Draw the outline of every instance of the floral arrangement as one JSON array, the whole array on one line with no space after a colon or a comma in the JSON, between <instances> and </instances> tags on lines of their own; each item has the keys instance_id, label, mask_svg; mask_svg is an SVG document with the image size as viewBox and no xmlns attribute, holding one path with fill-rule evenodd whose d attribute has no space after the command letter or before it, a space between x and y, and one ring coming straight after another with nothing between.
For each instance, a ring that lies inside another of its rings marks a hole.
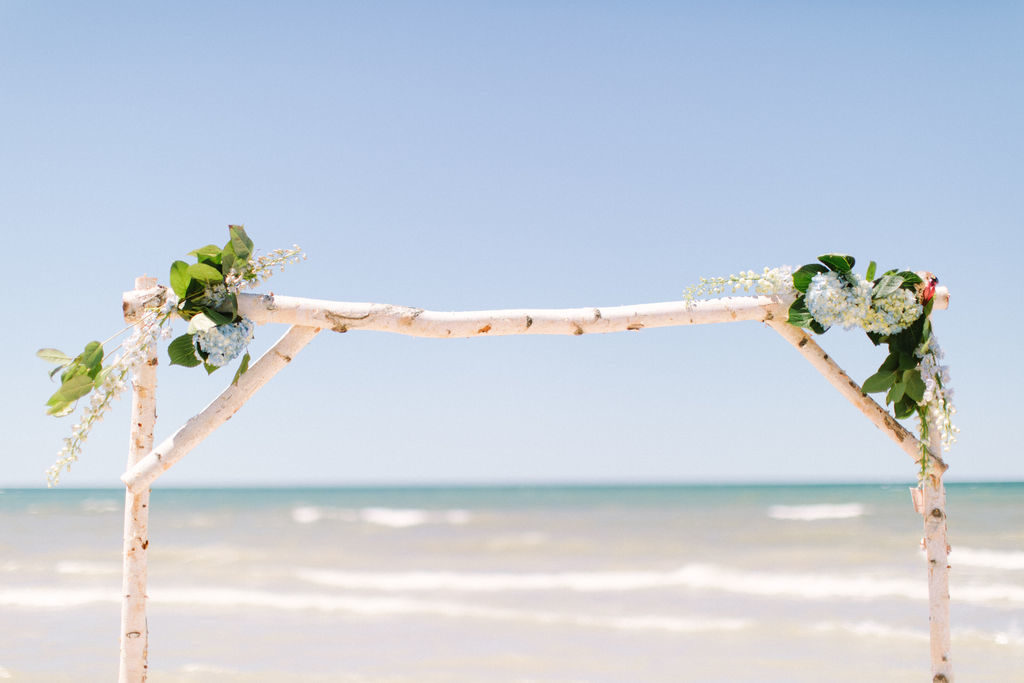
<instances>
[{"instance_id":1,"label":"floral arrangement","mask_svg":"<svg viewBox=\"0 0 1024 683\"><path fill-rule=\"evenodd\" d=\"M871 261L864 277L854 272L855 258L841 254L825 254L818 258L819 263L807 264L794 271L787 266L742 273L724 278L701 278L700 283L684 291L684 300L691 301L698 296L741 290L793 299L788 314L788 323L823 334L834 326L863 329L874 346L886 345L889 353L875 374L866 379L862 386L864 393L885 393L886 406L892 404L895 417L902 419L917 415L922 449L922 475L928 466L929 420L939 426L944 451L955 442L958 430L951 421L956 411L953 403L948 368L941 364L943 353L933 333L930 318L937 279L932 274L893 269L876 278L877 264Z\"/></svg>"},{"instance_id":2,"label":"floral arrangement","mask_svg":"<svg viewBox=\"0 0 1024 683\"><path fill-rule=\"evenodd\" d=\"M277 249L264 256L256 254L253 243L241 225L228 227L229 241L222 247L208 245L188 253L197 260L192 265L178 259L170 266L170 291L154 299L134 324L130 325L103 342L90 341L75 358L53 348L39 349L37 356L58 366L50 372L51 379L60 372L60 387L47 401L47 413L59 417L73 414L80 399L89 397L89 401L59 453L57 461L46 472L51 486L58 483L60 474L77 460L91 430L127 387L129 374L142 363L158 340L172 337L170 325L175 316L189 322L187 331L170 342L168 349L171 364L189 367L203 366L209 374L225 366L244 352L232 383L247 371L250 357L245 348L253 338L254 324L238 314L237 294L260 283L272 275L274 269L305 258L297 244L290 249ZM130 335L106 353L103 347L129 331Z\"/></svg>"}]
</instances>

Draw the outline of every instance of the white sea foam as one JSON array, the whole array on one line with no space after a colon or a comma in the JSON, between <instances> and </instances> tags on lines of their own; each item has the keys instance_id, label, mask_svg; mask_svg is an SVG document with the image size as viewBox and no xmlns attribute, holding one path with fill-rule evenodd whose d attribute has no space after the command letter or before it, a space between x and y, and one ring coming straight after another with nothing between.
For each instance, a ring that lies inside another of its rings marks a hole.
<instances>
[{"instance_id":1,"label":"white sea foam","mask_svg":"<svg viewBox=\"0 0 1024 683\"><path fill-rule=\"evenodd\" d=\"M846 599L866 600L892 598L927 600L927 585L916 577L884 577L859 574L838 574L750 571L705 564L689 564L677 570L663 572L641 571L534 573L479 573L432 571L408 572L354 572L312 569L298 569L295 576L307 582L339 589L405 592L440 591L465 592L499 592L565 590L583 592L615 592L677 587L685 589L721 591L734 594L815 600ZM1024 586L1009 584L968 584L954 586L955 600L976 603L1008 602L1024 604Z\"/></svg>"},{"instance_id":2,"label":"white sea foam","mask_svg":"<svg viewBox=\"0 0 1024 683\"><path fill-rule=\"evenodd\" d=\"M300 524L308 524L316 522L323 518L323 514L318 508L309 506L302 506L292 509L291 516L293 521Z\"/></svg>"},{"instance_id":3,"label":"white sea foam","mask_svg":"<svg viewBox=\"0 0 1024 683\"><path fill-rule=\"evenodd\" d=\"M950 554L951 564L1005 570L1024 570L1024 551L1010 551L978 549L956 546Z\"/></svg>"},{"instance_id":4,"label":"white sea foam","mask_svg":"<svg viewBox=\"0 0 1024 683\"><path fill-rule=\"evenodd\" d=\"M833 632L837 631L861 637L890 639L899 639L921 641L929 641L929 635L927 631L893 627L876 621L867 620L855 622L820 622L813 625L810 630L818 632Z\"/></svg>"},{"instance_id":5,"label":"white sea foam","mask_svg":"<svg viewBox=\"0 0 1024 683\"><path fill-rule=\"evenodd\" d=\"M845 504L819 504L790 506L784 505L774 505L770 507L768 513L771 518L779 520L813 521L856 518L866 514L865 506L859 503L849 503Z\"/></svg>"},{"instance_id":6,"label":"white sea foam","mask_svg":"<svg viewBox=\"0 0 1024 683\"><path fill-rule=\"evenodd\" d=\"M430 524L444 524L461 525L470 522L470 513L465 510L454 510L432 511L417 509L371 507L356 510L326 507L298 506L291 511L292 521L301 524L310 524L325 520L331 520L347 522L360 522L394 528L404 528Z\"/></svg>"},{"instance_id":7,"label":"white sea foam","mask_svg":"<svg viewBox=\"0 0 1024 683\"><path fill-rule=\"evenodd\" d=\"M341 596L319 593L286 593L228 588L181 587L150 590L150 602L154 604L173 605L220 610L235 608L275 609L285 611L309 611L345 613L362 616L389 616L418 615L572 625L623 630L648 630L687 633L740 630L752 624L745 619L696 616L688 617L643 614L619 617L491 607L460 602L425 600L400 597L365 597ZM120 597L116 591L92 591L61 589L24 589L15 591L0 591L0 606L31 607L77 607L100 603L119 603Z\"/></svg>"},{"instance_id":8,"label":"white sea foam","mask_svg":"<svg viewBox=\"0 0 1024 683\"><path fill-rule=\"evenodd\" d=\"M58 574L77 575L90 575L94 576L103 575L112 575L121 574L122 568L120 564L116 563L110 563L79 561L62 561L55 564L55 569Z\"/></svg>"},{"instance_id":9,"label":"white sea foam","mask_svg":"<svg viewBox=\"0 0 1024 683\"><path fill-rule=\"evenodd\" d=\"M117 591L89 589L53 588L0 588L0 606L9 607L40 608L75 608L100 603L120 603L120 595Z\"/></svg>"}]
</instances>

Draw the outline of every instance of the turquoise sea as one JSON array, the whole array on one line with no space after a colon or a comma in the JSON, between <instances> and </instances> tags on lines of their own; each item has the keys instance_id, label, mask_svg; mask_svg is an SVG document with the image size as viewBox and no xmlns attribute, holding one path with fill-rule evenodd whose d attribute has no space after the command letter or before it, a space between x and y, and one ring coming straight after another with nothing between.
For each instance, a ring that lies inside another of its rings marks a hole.
<instances>
[{"instance_id":1,"label":"turquoise sea","mask_svg":"<svg viewBox=\"0 0 1024 683\"><path fill-rule=\"evenodd\" d=\"M907 484L775 486L482 486L395 488L159 489L153 492L150 531L150 653L151 681L928 681L928 619L920 518L913 510ZM0 679L35 681L106 681L117 677L123 491L115 490L6 490L0 500ZM954 669L961 681L1024 681L1024 484L951 484L948 491Z\"/></svg>"}]
</instances>

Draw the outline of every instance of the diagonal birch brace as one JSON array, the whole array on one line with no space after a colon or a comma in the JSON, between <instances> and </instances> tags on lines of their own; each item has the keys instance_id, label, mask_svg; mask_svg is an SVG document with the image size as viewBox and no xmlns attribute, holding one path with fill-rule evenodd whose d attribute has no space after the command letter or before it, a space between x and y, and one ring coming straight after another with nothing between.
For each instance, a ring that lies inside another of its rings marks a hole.
<instances>
[{"instance_id":1,"label":"diagonal birch brace","mask_svg":"<svg viewBox=\"0 0 1024 683\"><path fill-rule=\"evenodd\" d=\"M789 324L784 321L770 320L766 323L797 349L830 383L877 427L885 433L918 464L922 459L922 446L920 441L897 421L889 412L861 390L860 385L851 379L842 369L810 336L806 331ZM930 458L933 467L940 475L947 469L947 465L937 454L940 450L931 449Z\"/></svg>"},{"instance_id":2,"label":"diagonal birch brace","mask_svg":"<svg viewBox=\"0 0 1024 683\"><path fill-rule=\"evenodd\" d=\"M299 351L305 347L320 330L316 327L293 326L240 377L237 383L229 386L201 412L192 418L172 436L164 441L128 470L121 478L131 492L144 491L162 474L237 412L242 405L275 374L286 366Z\"/></svg>"}]
</instances>

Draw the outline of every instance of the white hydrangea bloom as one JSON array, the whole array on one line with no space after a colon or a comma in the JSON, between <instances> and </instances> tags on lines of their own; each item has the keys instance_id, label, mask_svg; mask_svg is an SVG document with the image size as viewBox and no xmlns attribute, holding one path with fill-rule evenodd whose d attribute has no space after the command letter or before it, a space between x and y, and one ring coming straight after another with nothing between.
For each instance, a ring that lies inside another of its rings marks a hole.
<instances>
[{"instance_id":1,"label":"white hydrangea bloom","mask_svg":"<svg viewBox=\"0 0 1024 683\"><path fill-rule=\"evenodd\" d=\"M845 284L835 272L817 273L812 279L808 287L805 300L809 311L816 321L825 327L841 325L846 329L861 326L870 309L871 301L871 282L861 281L856 287Z\"/></svg>"},{"instance_id":2,"label":"white hydrangea bloom","mask_svg":"<svg viewBox=\"0 0 1024 683\"><path fill-rule=\"evenodd\" d=\"M873 282L858 277L856 286L844 281L836 272L828 272L815 274L808 287L805 300L809 311L816 321L825 327L841 324L845 329L859 327L867 331L882 334L895 334L911 325L923 313L923 309L913 292L902 288L881 299L872 300Z\"/></svg>"},{"instance_id":3,"label":"white hydrangea bloom","mask_svg":"<svg viewBox=\"0 0 1024 683\"><path fill-rule=\"evenodd\" d=\"M882 334L894 334L908 327L922 315L923 309L914 293L906 289L901 288L884 298L874 300L865 317L863 326L865 330Z\"/></svg>"},{"instance_id":4,"label":"white hydrangea bloom","mask_svg":"<svg viewBox=\"0 0 1024 683\"><path fill-rule=\"evenodd\" d=\"M220 325L205 331L200 331L195 334L193 341L197 350L201 350L209 355L206 362L212 366L221 367L227 364L241 353L253 338L254 326L251 320L244 319L237 323Z\"/></svg>"}]
</instances>

